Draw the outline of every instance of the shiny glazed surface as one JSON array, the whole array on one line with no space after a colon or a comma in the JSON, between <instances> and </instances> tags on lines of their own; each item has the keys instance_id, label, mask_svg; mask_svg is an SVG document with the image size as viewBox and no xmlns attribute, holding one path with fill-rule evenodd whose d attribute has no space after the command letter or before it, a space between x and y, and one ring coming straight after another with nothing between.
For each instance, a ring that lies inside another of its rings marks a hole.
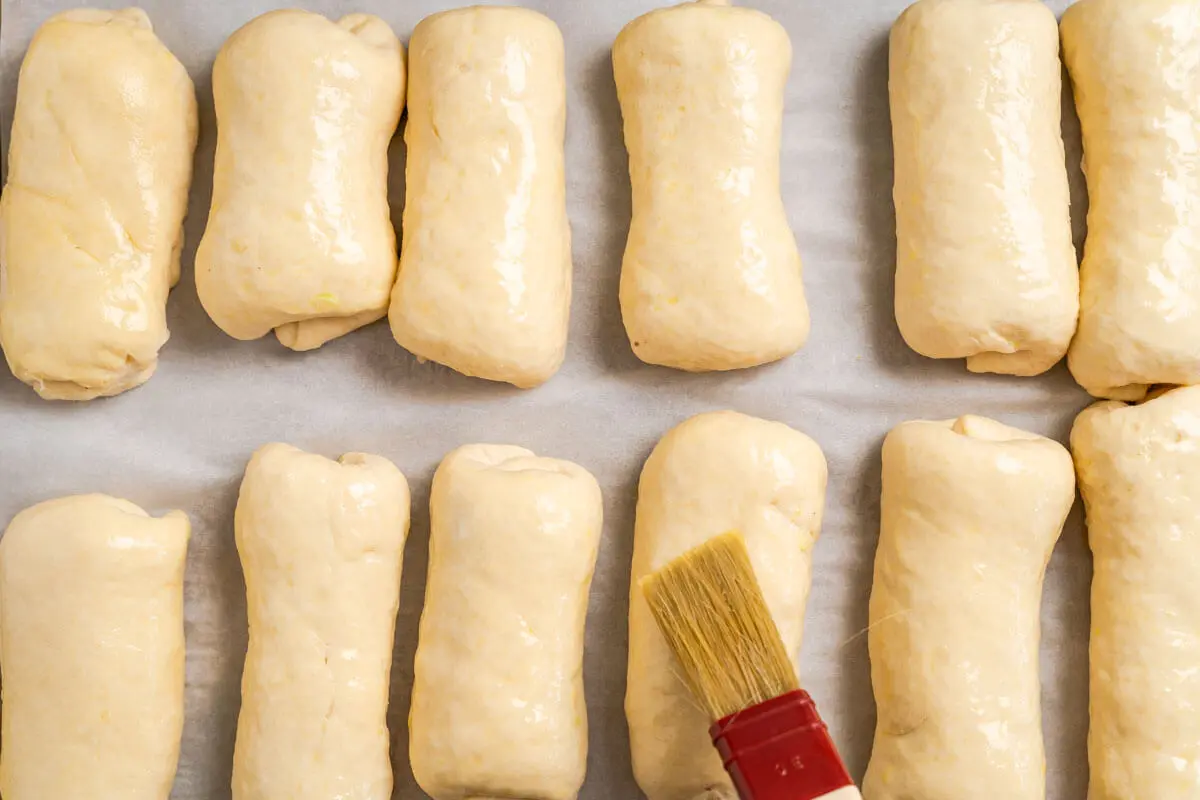
<instances>
[{"instance_id":1,"label":"shiny glazed surface","mask_svg":"<svg viewBox=\"0 0 1200 800\"><path fill-rule=\"evenodd\" d=\"M431 528L426 593L416 657L410 721L410 759L417 782L433 799L536 798L540 800L574 800L583 782L587 759L587 720L582 671L585 616L602 527L602 498L594 477L571 462L539 457L524 448L500 445L466 445L448 454L435 473L430 501Z\"/></svg>"},{"instance_id":2,"label":"shiny glazed surface","mask_svg":"<svg viewBox=\"0 0 1200 800\"><path fill-rule=\"evenodd\" d=\"M0 751L0 791L7 800L168 800L179 757L184 718L184 654L183 579L190 524L178 510L156 520L131 503L104 495L83 495L48 501L24 510L13 519L0 542L0 670L3 674L3 747Z\"/></svg>"},{"instance_id":3,"label":"shiny glazed surface","mask_svg":"<svg viewBox=\"0 0 1200 800\"><path fill-rule=\"evenodd\" d=\"M1089 198L1088 234L1081 271L1081 309L1079 329L1068 356L1071 372L1079 383L1092 395L1127 400L1141 399L1150 383L1190 384L1200 382L1200 3L1195 0L1083 0L1066 11L1061 26L1064 59L1070 74L1082 129Z\"/></svg>"},{"instance_id":4,"label":"shiny glazed surface","mask_svg":"<svg viewBox=\"0 0 1200 800\"><path fill-rule=\"evenodd\" d=\"M572 279L570 236L565 203L564 143L566 106L563 39L552 20L528 9L511 7L472 7L435 14L417 24L410 41L410 94L405 136L407 146L406 193L400 266L388 316L397 342L420 358L437 362L468 375L531 388L557 372L565 354Z\"/></svg>"},{"instance_id":5,"label":"shiny glazed surface","mask_svg":"<svg viewBox=\"0 0 1200 800\"><path fill-rule=\"evenodd\" d=\"M1076 493L1070 453L1057 442L980 417L966 416L951 421L905 421L890 432L883 445L881 524L869 609L868 639L877 717L874 745L862 787L865 800L1040 800L1047 795L1039 678L1040 611L1045 570Z\"/></svg>"},{"instance_id":6,"label":"shiny glazed surface","mask_svg":"<svg viewBox=\"0 0 1200 800\"><path fill-rule=\"evenodd\" d=\"M14 374L47 399L83 400L117 394L146 382L156 369L159 349L167 342L166 303L170 288L178 279L182 231L197 134L197 112L193 84L184 68L157 38L145 13L137 8L114 12L87 9L61 13L47 20L35 35L22 66L10 141L8 178L0 204L0 345Z\"/></svg>"},{"instance_id":7,"label":"shiny glazed surface","mask_svg":"<svg viewBox=\"0 0 1200 800\"><path fill-rule=\"evenodd\" d=\"M223 331L238 339L257 339L274 329L281 343L294 350L310 350L383 316L395 274L395 235L387 202L388 147L403 109L405 90L404 54L401 44L385 21L367 14L350 14L335 23L317 14L293 9L266 13L234 32L219 52L213 67L213 90L218 129L212 201L208 222L196 256L197 291L206 311Z\"/></svg>"},{"instance_id":8,"label":"shiny glazed surface","mask_svg":"<svg viewBox=\"0 0 1200 800\"><path fill-rule=\"evenodd\" d=\"M1069 215L1069 191L1061 127L1061 67L1058 55L1058 27L1053 13L1039 0L922 0L905 11L891 30L889 84L895 167L894 198L897 219L896 320L907 344L919 353L934 358L966 358L969 371L1030 375L1042 373L1063 358L1075 329L1078 310L1078 273Z\"/></svg>"},{"instance_id":9,"label":"shiny glazed surface","mask_svg":"<svg viewBox=\"0 0 1200 800\"><path fill-rule=\"evenodd\" d=\"M232 779L232 800L389 800L393 787L386 714L404 546L409 526L409 490L403 474L386 458L356 453L344 455L337 462L281 444L268 444L253 454L241 486L235 517L235 536L246 584L249 639L244 668Z\"/></svg>"},{"instance_id":10,"label":"shiny glazed surface","mask_svg":"<svg viewBox=\"0 0 1200 800\"><path fill-rule=\"evenodd\" d=\"M1091 600L1089 763L1091 768L1088 800L1168 799L1200 796L1200 595L1195 567L1200 559L1200 387L1178 389L1134 407L1115 402L1097 403L1078 416L1071 434L1094 564Z\"/></svg>"},{"instance_id":11,"label":"shiny glazed surface","mask_svg":"<svg viewBox=\"0 0 1200 800\"><path fill-rule=\"evenodd\" d=\"M692 371L727 370L775 361L796 351L808 337L809 323L800 258L780 195L779 168L784 90L791 62L791 44L784 28L762 12L707 0L652 11L627 24L613 44L613 67L622 111L632 190L632 219L621 271L620 300L625 327L635 354L644 361Z\"/></svg>"},{"instance_id":12,"label":"shiny glazed surface","mask_svg":"<svg viewBox=\"0 0 1200 800\"><path fill-rule=\"evenodd\" d=\"M765 599L793 661L798 660L811 574L811 551L820 531L827 477L826 461L816 442L788 426L728 411L698 414L672 429L660 440L643 467L638 490L631 582L628 678L625 709L630 731L633 766L638 784L650 800L733 800L736 795L707 734L710 723L693 699L637 585L642 577L711 537L733 530L742 534Z\"/></svg>"}]
</instances>

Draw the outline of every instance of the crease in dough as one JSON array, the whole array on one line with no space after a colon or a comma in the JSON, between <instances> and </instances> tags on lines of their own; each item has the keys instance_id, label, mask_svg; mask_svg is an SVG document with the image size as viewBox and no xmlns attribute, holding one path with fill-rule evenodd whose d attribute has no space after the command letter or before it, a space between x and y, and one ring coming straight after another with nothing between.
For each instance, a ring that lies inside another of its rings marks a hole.
<instances>
[{"instance_id":1,"label":"crease in dough","mask_svg":"<svg viewBox=\"0 0 1200 800\"><path fill-rule=\"evenodd\" d=\"M603 524L602 492L592 475L569 461L540 457L522 447L477 444L458 448L443 460L434 477L430 503L431 531L425 605L421 620L410 715L410 759L417 782L435 800L523 798L574 800L584 780L587 758L587 715L582 678L583 639L589 592Z\"/></svg>"},{"instance_id":2,"label":"crease in dough","mask_svg":"<svg viewBox=\"0 0 1200 800\"><path fill-rule=\"evenodd\" d=\"M1045 800L1045 772L1039 680L1040 607L1045 569L1075 497L1074 473L1068 451L1055 441L970 414L954 420L905 422L890 431L883 445L881 526L869 607L868 639L878 724L862 790L864 800Z\"/></svg>"},{"instance_id":3,"label":"crease in dough","mask_svg":"<svg viewBox=\"0 0 1200 800\"><path fill-rule=\"evenodd\" d=\"M197 111L193 84L184 67L156 37L146 13L136 7L117 11L81 9L55 14L38 29L22 62L9 148L9 174L0 204L0 343L12 373L46 399L81 401L118 394L147 382L157 367L158 353L169 337L166 320L167 295L179 278L179 261L197 131Z\"/></svg>"},{"instance_id":4,"label":"crease in dough","mask_svg":"<svg viewBox=\"0 0 1200 800\"><path fill-rule=\"evenodd\" d=\"M268 444L256 452L247 467L235 514L235 538L246 581L249 634L233 763L232 790L233 800L390 800L393 787L386 716L404 546L409 528L409 490L405 478L390 461L375 455L349 453L335 461L282 444Z\"/></svg>"},{"instance_id":5,"label":"crease in dough","mask_svg":"<svg viewBox=\"0 0 1200 800\"><path fill-rule=\"evenodd\" d=\"M403 47L385 21L369 14L350 14L334 22L318 14L290 8L262 14L229 36L213 66L213 88L218 130L212 201L208 223L196 256L196 288L206 312L221 329L238 340L257 339L274 330L281 344L296 351L313 349L384 317L396 270L396 244L387 197L388 147L404 107L406 77Z\"/></svg>"},{"instance_id":6,"label":"crease in dough","mask_svg":"<svg viewBox=\"0 0 1200 800\"><path fill-rule=\"evenodd\" d=\"M50 500L24 510L12 520L0 541L0 669L3 675L2 747L0 751L0 792L6 800L167 800L177 770L184 719L184 650L183 583L190 524L179 510L156 519L126 500L95 494Z\"/></svg>"},{"instance_id":7,"label":"crease in dough","mask_svg":"<svg viewBox=\"0 0 1200 800\"><path fill-rule=\"evenodd\" d=\"M550 18L529 9L514 7L478 6L432 14L417 25L410 40L410 99L406 129L406 199L399 270L388 315L394 339L419 359L433 361L470 376L530 388L545 382L559 369L565 354L572 287L571 239L565 199L564 145L566 110L564 50L561 32Z\"/></svg>"},{"instance_id":8,"label":"crease in dough","mask_svg":"<svg viewBox=\"0 0 1200 800\"><path fill-rule=\"evenodd\" d=\"M1130 798L1180 799L1200 796L1200 637L1200 589L1195 576L1200 550L1200 386L1167 391L1137 406L1108 401L1094 404L1078 416L1070 434L1094 565L1091 593L1089 768L1089 800L1126 800Z\"/></svg>"},{"instance_id":9,"label":"crease in dough","mask_svg":"<svg viewBox=\"0 0 1200 800\"><path fill-rule=\"evenodd\" d=\"M762 12L721 2L691 2L652 11L628 23L613 43L613 70L622 112L632 191L632 219L621 268L620 300L623 322L633 350L641 361L694 372L745 368L781 359L801 348L811 325L803 286L801 260L780 193L779 169L785 86L793 55L786 29Z\"/></svg>"},{"instance_id":10,"label":"crease in dough","mask_svg":"<svg viewBox=\"0 0 1200 800\"><path fill-rule=\"evenodd\" d=\"M1061 72L1058 27L1053 13L1039 0L920 0L902 13L890 34L889 92L895 159L894 199L897 219L896 320L909 347L930 358L966 358L968 370L1030 376L1045 372L1065 356L1079 316L1079 279L1069 215L1070 200L1061 125Z\"/></svg>"},{"instance_id":11,"label":"crease in dough","mask_svg":"<svg viewBox=\"0 0 1200 800\"><path fill-rule=\"evenodd\" d=\"M1067 10L1060 25L1064 60L1072 82L1081 129L1089 199L1088 232L1081 269L1081 310L1079 327L1068 354L1069 369L1079 385L1096 397L1139 401L1153 384L1191 385L1200 382L1200 152L1200 5L1194 0L1081 0Z\"/></svg>"},{"instance_id":12,"label":"crease in dough","mask_svg":"<svg viewBox=\"0 0 1200 800\"><path fill-rule=\"evenodd\" d=\"M708 735L709 721L694 701L637 585L642 577L710 538L732 530L742 533L759 583L788 652L797 663L811 578L812 549L820 532L827 478L826 460L817 443L789 426L728 411L696 415L672 429L658 443L645 463L639 481L631 578L629 656L625 704L635 778L649 800L736 800L736 794Z\"/></svg>"}]
</instances>

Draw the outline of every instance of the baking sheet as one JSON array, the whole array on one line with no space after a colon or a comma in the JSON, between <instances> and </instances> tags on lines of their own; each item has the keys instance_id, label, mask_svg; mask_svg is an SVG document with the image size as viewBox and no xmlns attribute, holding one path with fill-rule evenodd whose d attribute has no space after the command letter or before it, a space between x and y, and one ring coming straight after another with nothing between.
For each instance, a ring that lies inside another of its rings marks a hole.
<instances>
[{"instance_id":1,"label":"baking sheet","mask_svg":"<svg viewBox=\"0 0 1200 800\"><path fill-rule=\"evenodd\" d=\"M633 356L623 333L617 298L618 271L630 214L630 189L610 60L610 45L623 24L658 4L653 0L543 0L527 3L557 20L566 40L568 90L567 175L576 282L568 357L559 375L540 389L525 392L464 377L436 365L419 364L393 342L385 323L374 325L306 355L286 351L271 337L250 344L230 340L207 319L196 298L190 267L208 209L215 135L209 71L222 40L251 17L284 4L263 0L145 0L158 33L191 71L200 100L201 127L182 281L170 298L171 335L156 376L144 387L117 398L78 405L48 403L0 369L0 525L29 504L61 495L97 491L123 496L155 512L184 508L194 524L186 578L187 710L182 756L173 799L227 799L246 634L244 588L231 525L238 483L251 452L266 441L285 441L332 457L354 449L382 454L396 461L413 485L413 525L406 552L390 711L398 798L423 798L408 769L406 720L427 556L429 483L436 464L453 447L476 440L512 443L576 461L594 472L605 492L606 526L590 602L585 663L590 735L589 772L582 800L630 800L640 796L632 779L623 709L627 600L636 481L645 455L668 428L695 413L724 407L786 422L817 439L829 459L830 481L825 522L816 553L802 664L802 679L816 698L856 778L862 778L875 722L864 629L879 516L880 444L888 428L903 420L979 413L1064 441L1074 414L1089 402L1061 366L1037 379L968 375L961 361L937 362L917 356L903 345L892 316L893 225L891 155L887 100L887 30L908 0L754 0L788 28L796 51L786 104L782 192L804 256L814 332L803 352L777 365L726 374L688 375L645 365ZM1043 604L1042 670L1049 792L1051 800L1084 800L1086 788L1087 662L1089 559L1076 508L1051 562ZM4 0L0 20L0 126L7 137L20 60L36 25L73 0ZM362 9L382 15L405 41L422 16L459 4L445 0L306 0L305 7L334 16ZM1078 245L1085 205L1075 115L1063 104ZM403 145L393 142L391 196L397 229L403 200Z\"/></svg>"}]
</instances>

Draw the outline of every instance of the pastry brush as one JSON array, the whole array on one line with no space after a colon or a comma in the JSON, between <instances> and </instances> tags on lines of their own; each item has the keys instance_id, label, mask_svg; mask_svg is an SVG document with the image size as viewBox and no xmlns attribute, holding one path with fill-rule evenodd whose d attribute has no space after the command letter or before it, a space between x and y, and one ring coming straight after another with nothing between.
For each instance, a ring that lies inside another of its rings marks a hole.
<instances>
[{"instance_id":1,"label":"pastry brush","mask_svg":"<svg viewBox=\"0 0 1200 800\"><path fill-rule=\"evenodd\" d=\"M810 696L799 687L796 671L762 596L742 537L735 532L716 536L638 582L656 622L681 665L689 689L713 722L709 732L741 800L862 800L855 787Z\"/></svg>"}]
</instances>

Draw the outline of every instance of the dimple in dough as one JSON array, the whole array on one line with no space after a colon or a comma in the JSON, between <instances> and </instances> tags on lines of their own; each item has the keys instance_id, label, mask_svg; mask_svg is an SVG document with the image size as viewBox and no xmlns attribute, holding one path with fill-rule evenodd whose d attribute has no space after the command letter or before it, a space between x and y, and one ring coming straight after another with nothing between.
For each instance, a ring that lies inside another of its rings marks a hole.
<instances>
[{"instance_id":1,"label":"dimple in dough","mask_svg":"<svg viewBox=\"0 0 1200 800\"><path fill-rule=\"evenodd\" d=\"M282 444L269 444L255 453L247 468L235 513L235 537L246 580L249 635L233 764L232 797L236 800L389 800L393 788L386 713L403 554L409 523L409 490L404 477L392 463L378 456L354 453L335 461Z\"/></svg>"},{"instance_id":2,"label":"dimple in dough","mask_svg":"<svg viewBox=\"0 0 1200 800\"><path fill-rule=\"evenodd\" d=\"M196 258L197 291L207 313L222 330L238 340L258 339L273 329L281 343L294 350L310 350L384 316L395 275L395 236L387 201L388 148L405 102L404 49L386 22L368 14L351 14L335 22L310 12L293 9L267 12L233 33L219 52L213 68L213 89L218 131L211 210Z\"/></svg>"},{"instance_id":3,"label":"dimple in dough","mask_svg":"<svg viewBox=\"0 0 1200 800\"><path fill-rule=\"evenodd\" d=\"M827 477L826 461L816 442L788 426L724 410L693 417L668 432L653 450L643 469L639 483L631 582L628 681L625 701L636 781L650 800L735 800L736 795L708 736L709 721L694 701L638 587L641 578L709 538L732 530L743 534L759 584L792 660L798 659L811 573L811 552L820 530Z\"/></svg>"},{"instance_id":4,"label":"dimple in dough","mask_svg":"<svg viewBox=\"0 0 1200 800\"><path fill-rule=\"evenodd\" d=\"M1068 355L1070 371L1082 387L1095 396L1127 400L1141 399L1150 384L1190 384L1200 382L1200 171L1196 164L1200 151L1200 4L1196 0L1081 0L1066 11L1061 26L1064 57L1072 82L1081 125L1089 198L1088 233L1081 270L1081 308L1079 328Z\"/></svg>"},{"instance_id":5,"label":"dimple in dough","mask_svg":"<svg viewBox=\"0 0 1200 800\"><path fill-rule=\"evenodd\" d=\"M889 433L883 445L881 528L869 607L868 643L878 716L873 750L862 788L865 800L1042 800L1045 796L1045 766L1041 719L1039 672L1040 606L1045 569L1074 499L1074 473L1069 452L1057 442L974 415L953 420L904 422Z\"/></svg>"},{"instance_id":6,"label":"dimple in dough","mask_svg":"<svg viewBox=\"0 0 1200 800\"><path fill-rule=\"evenodd\" d=\"M1136 407L1113 401L1095 404L1077 417L1071 436L1094 565L1091 599L1089 768L1089 800L1184 800L1200 796L1200 589L1195 569L1200 553L1200 387L1176 389Z\"/></svg>"},{"instance_id":7,"label":"dimple in dough","mask_svg":"<svg viewBox=\"0 0 1200 800\"><path fill-rule=\"evenodd\" d=\"M401 258L388 316L395 341L421 359L441 363L461 373L526 388L543 383L557 371L565 354L572 280L569 225L565 205L564 143L566 106L563 39L552 20L529 9L512 7L470 7L432 15L418 23L410 42L410 98L405 136L407 145L406 190Z\"/></svg>"},{"instance_id":8,"label":"dimple in dough","mask_svg":"<svg viewBox=\"0 0 1200 800\"><path fill-rule=\"evenodd\" d=\"M428 577L416 658L410 722L410 757L416 781L434 800L485 800L492 798L574 800L587 770L587 717L582 679L584 622L602 525L601 492L593 476L571 462L537 456L522 447L468 444L447 455L435 474L430 502L431 528Z\"/></svg>"},{"instance_id":9,"label":"dimple in dough","mask_svg":"<svg viewBox=\"0 0 1200 800\"><path fill-rule=\"evenodd\" d=\"M35 34L21 68L10 142L8 179L0 203L0 343L12 372L48 400L83 400L118 394L146 382L156 369L159 351L169 337L166 319L167 295L179 276L179 260L197 130L197 111L193 85L184 67L156 37L145 11L130 7L122 11L76 10L53 15Z\"/></svg>"},{"instance_id":10,"label":"dimple in dough","mask_svg":"<svg viewBox=\"0 0 1200 800\"><path fill-rule=\"evenodd\" d=\"M0 671L3 675L2 748L0 752L0 793L7 800L167 800L176 773L184 719L184 655L183 580L190 526L185 514L176 511L156 520L130 502L102 495L83 495L48 501L25 510L14 518L0 541Z\"/></svg>"},{"instance_id":11,"label":"dimple in dough","mask_svg":"<svg viewBox=\"0 0 1200 800\"><path fill-rule=\"evenodd\" d=\"M891 31L889 81L895 162L894 196L898 237L895 314L902 335L912 349L931 358L966 358L968 370L1029 376L1045 372L1066 354L1078 317L1078 272L1069 216L1069 193L1061 126L1061 71L1057 22L1042 0L919 0L902 14Z\"/></svg>"},{"instance_id":12,"label":"dimple in dough","mask_svg":"<svg viewBox=\"0 0 1200 800\"><path fill-rule=\"evenodd\" d=\"M613 67L622 113L632 189L632 218L620 278L620 302L624 323L634 353L645 362L691 371L730 370L778 360L801 348L809 333L809 316L803 289L801 259L780 197L779 170L784 91L791 61L791 44L784 28L762 12L704 0L652 11L625 26L613 45Z\"/></svg>"}]
</instances>

